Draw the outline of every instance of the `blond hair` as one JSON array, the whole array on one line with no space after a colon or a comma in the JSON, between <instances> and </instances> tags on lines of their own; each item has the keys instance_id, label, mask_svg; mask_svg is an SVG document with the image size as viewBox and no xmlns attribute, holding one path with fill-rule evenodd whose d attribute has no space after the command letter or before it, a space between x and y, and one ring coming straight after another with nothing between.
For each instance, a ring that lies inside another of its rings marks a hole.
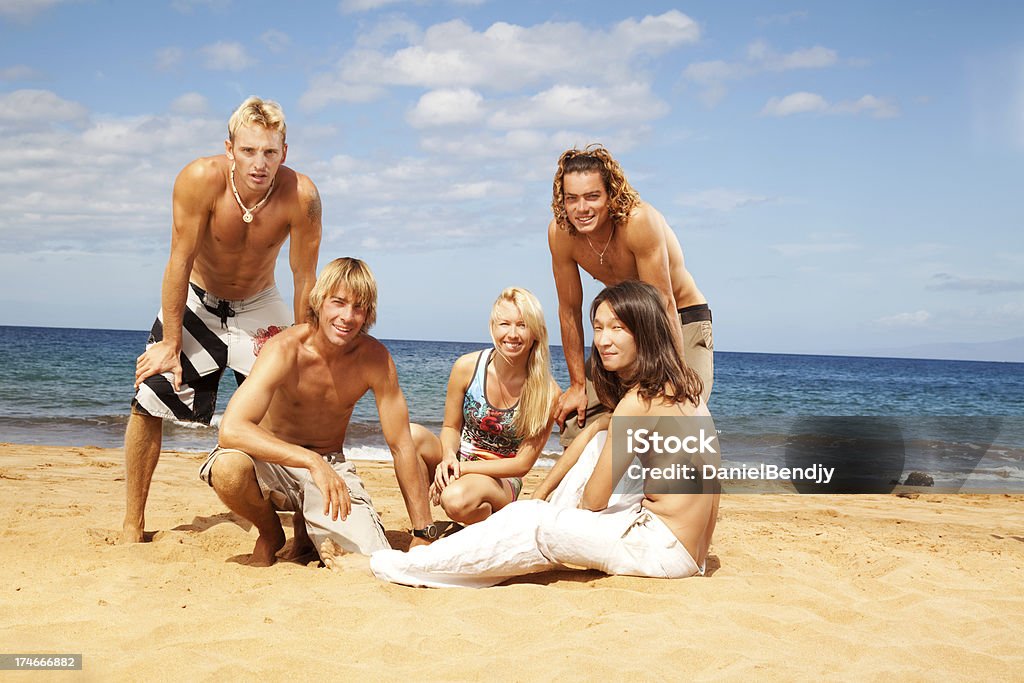
<instances>
[{"instance_id":1,"label":"blond hair","mask_svg":"<svg viewBox=\"0 0 1024 683\"><path fill-rule=\"evenodd\" d=\"M541 433L548 424L553 402L556 397L550 366L547 328L540 303L532 293L525 289L517 287L508 287L501 292L492 307L491 324L495 323L497 307L500 303L507 301L516 307L534 338L534 342L527 361L527 375L514 420L516 433L519 438L526 439ZM492 328L492 342L494 337Z\"/></svg>"},{"instance_id":2,"label":"blond hair","mask_svg":"<svg viewBox=\"0 0 1024 683\"><path fill-rule=\"evenodd\" d=\"M319 325L319 314L325 301L336 292L339 286L344 286L357 304L365 309L367 315L359 334L365 334L376 323L377 287L375 279L367 264L359 259L351 257L341 257L333 260L321 271L309 295L309 304L307 310L307 321L314 325Z\"/></svg>"},{"instance_id":3,"label":"blond hair","mask_svg":"<svg viewBox=\"0 0 1024 683\"><path fill-rule=\"evenodd\" d=\"M563 181L566 173L599 173L609 198L609 216L615 225L622 225L627 221L635 208L641 203L640 196L629 183L620 165L612 156L608 150L599 144L594 143L581 150L573 148L566 151L560 156L553 184L552 201L551 206L556 224L560 228L575 236L578 232L568 219L565 203Z\"/></svg>"},{"instance_id":4,"label":"blond hair","mask_svg":"<svg viewBox=\"0 0 1024 683\"><path fill-rule=\"evenodd\" d=\"M283 110L277 102L269 100L264 100L256 96L251 96L242 103L230 117L228 124L229 141L233 142L236 132L243 126L258 125L271 130L275 130L281 133L283 143L286 137L286 125Z\"/></svg>"}]
</instances>

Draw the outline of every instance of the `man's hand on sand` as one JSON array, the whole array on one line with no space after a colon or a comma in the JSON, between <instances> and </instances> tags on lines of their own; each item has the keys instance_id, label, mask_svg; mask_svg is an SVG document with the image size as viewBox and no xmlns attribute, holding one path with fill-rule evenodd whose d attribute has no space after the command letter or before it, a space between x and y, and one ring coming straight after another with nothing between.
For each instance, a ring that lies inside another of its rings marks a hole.
<instances>
[{"instance_id":1,"label":"man's hand on sand","mask_svg":"<svg viewBox=\"0 0 1024 683\"><path fill-rule=\"evenodd\" d=\"M175 391L179 390L182 379L182 369L180 361L179 351L175 349L165 341L160 341L148 348L137 360L135 378L135 389L148 377L170 371L173 375L173 384Z\"/></svg>"},{"instance_id":2,"label":"man's hand on sand","mask_svg":"<svg viewBox=\"0 0 1024 683\"><path fill-rule=\"evenodd\" d=\"M568 416L575 410L577 415L577 425L582 428L585 425L588 400L586 389L584 385L571 385L559 398L555 410L555 420L561 429L564 427L564 423Z\"/></svg>"},{"instance_id":3,"label":"man's hand on sand","mask_svg":"<svg viewBox=\"0 0 1024 683\"><path fill-rule=\"evenodd\" d=\"M343 479L323 458L317 455L317 463L310 470L313 481L320 491L324 499L324 505L323 514L330 515L332 520L345 520L351 511L351 503L347 485Z\"/></svg>"}]
</instances>

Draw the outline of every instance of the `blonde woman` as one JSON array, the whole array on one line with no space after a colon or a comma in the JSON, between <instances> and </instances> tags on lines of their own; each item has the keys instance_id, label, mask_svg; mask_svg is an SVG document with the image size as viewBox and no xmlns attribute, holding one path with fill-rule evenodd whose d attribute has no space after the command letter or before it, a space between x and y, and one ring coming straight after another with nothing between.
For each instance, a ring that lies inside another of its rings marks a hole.
<instances>
[{"instance_id":1,"label":"blonde woman","mask_svg":"<svg viewBox=\"0 0 1024 683\"><path fill-rule=\"evenodd\" d=\"M534 464L551 432L553 406L561 391L551 376L547 331L541 307L535 296L525 289L510 287L501 292L491 311L490 326L493 348L463 355L453 365L448 384L443 425L439 437L420 425L411 426L418 453L428 468L433 503L440 504L451 520L464 524L479 522L518 498L522 488L522 478Z\"/></svg>"}]
</instances>

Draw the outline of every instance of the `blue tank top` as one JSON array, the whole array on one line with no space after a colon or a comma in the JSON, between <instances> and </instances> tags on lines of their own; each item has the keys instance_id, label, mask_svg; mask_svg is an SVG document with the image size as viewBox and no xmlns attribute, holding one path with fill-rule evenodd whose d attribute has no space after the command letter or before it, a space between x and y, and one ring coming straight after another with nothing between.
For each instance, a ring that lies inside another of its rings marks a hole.
<instances>
[{"instance_id":1,"label":"blue tank top","mask_svg":"<svg viewBox=\"0 0 1024 683\"><path fill-rule=\"evenodd\" d=\"M473 378L465 394L463 409L464 422L461 435L460 458L466 460L507 458L515 456L522 440L516 434L514 422L519 403L508 409L499 409L492 406L486 399L486 385L487 367L494 349L489 349L481 352L478 358Z\"/></svg>"}]
</instances>

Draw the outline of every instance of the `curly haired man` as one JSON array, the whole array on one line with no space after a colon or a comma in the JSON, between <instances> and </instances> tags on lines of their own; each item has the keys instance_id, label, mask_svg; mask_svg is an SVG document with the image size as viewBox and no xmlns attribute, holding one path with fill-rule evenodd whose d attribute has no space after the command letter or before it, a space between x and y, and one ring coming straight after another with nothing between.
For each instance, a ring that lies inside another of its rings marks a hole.
<instances>
[{"instance_id":1,"label":"curly haired man","mask_svg":"<svg viewBox=\"0 0 1024 683\"><path fill-rule=\"evenodd\" d=\"M706 403L713 383L713 343L710 308L686 267L679 240L660 212L642 200L626 178L621 166L603 146L591 145L583 150L571 149L562 154L554 177L552 203L553 218L548 227L548 238L558 299L562 344L571 383L556 406L556 420L562 429L562 446L568 445L589 416L604 411L585 375L582 316L583 292L580 268L608 287L635 278L656 287L670 316L680 320L674 341L688 365L696 371L705 386L701 397ZM576 420L567 420L575 411Z\"/></svg>"}]
</instances>

